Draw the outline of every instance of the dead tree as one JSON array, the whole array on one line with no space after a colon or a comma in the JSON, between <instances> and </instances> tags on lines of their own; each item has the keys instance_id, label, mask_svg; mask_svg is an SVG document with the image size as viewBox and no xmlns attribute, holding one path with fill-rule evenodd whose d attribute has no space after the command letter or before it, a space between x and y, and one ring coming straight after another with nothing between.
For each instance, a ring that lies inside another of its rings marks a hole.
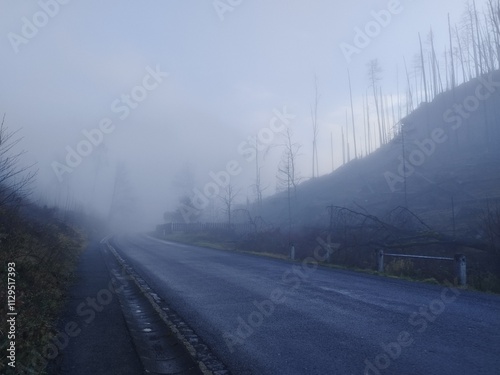
<instances>
[{"instance_id":1,"label":"dead tree","mask_svg":"<svg viewBox=\"0 0 500 375\"><path fill-rule=\"evenodd\" d=\"M312 161L312 177L314 178L319 176L318 156L317 147L317 138L319 133L318 122L318 106L319 98L318 91L317 78L315 75L314 80L314 101L310 108L313 136L313 140L312 144L313 148Z\"/></svg>"},{"instance_id":2,"label":"dead tree","mask_svg":"<svg viewBox=\"0 0 500 375\"><path fill-rule=\"evenodd\" d=\"M26 201L31 192L30 186L34 182L37 172L33 170L34 165L25 166L21 165L21 158L27 151L16 151L16 148L23 138L17 136L19 131L9 132L5 124L5 116L4 114L0 127L0 207L6 207L13 208L18 207Z\"/></svg>"},{"instance_id":3,"label":"dead tree","mask_svg":"<svg viewBox=\"0 0 500 375\"><path fill-rule=\"evenodd\" d=\"M231 228L232 224L232 209L234 205L234 201L239 192L240 191L235 191L233 186L230 183L229 185L225 187L223 195L218 195L221 200L224 206L223 210L224 212L227 216L227 221L229 229Z\"/></svg>"},{"instance_id":4,"label":"dead tree","mask_svg":"<svg viewBox=\"0 0 500 375\"><path fill-rule=\"evenodd\" d=\"M455 70L454 55L453 50L454 52L453 44L452 31L450 18L450 14L448 12L448 29L449 33L450 53L451 73L451 89L454 90L456 86Z\"/></svg>"},{"instance_id":5,"label":"dead tree","mask_svg":"<svg viewBox=\"0 0 500 375\"><path fill-rule=\"evenodd\" d=\"M286 191L287 197L288 218L289 226L289 236L291 235L292 219L292 201L295 201L296 197L297 187L300 181L299 174L297 170L297 159L301 145L293 142L291 129L287 127L285 143L283 145L284 148L281 161L278 168L277 178L278 182L278 188Z\"/></svg>"},{"instance_id":6,"label":"dead tree","mask_svg":"<svg viewBox=\"0 0 500 375\"><path fill-rule=\"evenodd\" d=\"M351 113L352 119L353 140L354 142L354 158L357 159L358 157L357 145L356 134L355 124L354 111L353 101L352 88L351 79L349 69L348 71L349 90L350 96Z\"/></svg>"},{"instance_id":7,"label":"dead tree","mask_svg":"<svg viewBox=\"0 0 500 375\"><path fill-rule=\"evenodd\" d=\"M378 127L379 137L379 146L383 144L383 139L381 119L380 108L378 98L378 89L377 84L381 78L380 76L382 72L378 59L374 59L369 62L368 67L368 73L370 84L373 91L373 95L377 116Z\"/></svg>"},{"instance_id":8,"label":"dead tree","mask_svg":"<svg viewBox=\"0 0 500 375\"><path fill-rule=\"evenodd\" d=\"M422 76L423 83L424 89L425 103L429 102L427 84L427 79L425 65L424 54L422 42L420 33L419 33L420 55L421 62Z\"/></svg>"},{"instance_id":9,"label":"dead tree","mask_svg":"<svg viewBox=\"0 0 500 375\"><path fill-rule=\"evenodd\" d=\"M331 226L333 230L332 236L342 243L342 247L346 249L353 248L400 250L437 245L448 246L461 246L470 247L487 251L490 247L487 242L473 238L453 236L438 232L429 226L414 213L405 207L398 207L392 210L382 217L371 214L361 207L357 209L337 206L331 206Z\"/></svg>"}]
</instances>

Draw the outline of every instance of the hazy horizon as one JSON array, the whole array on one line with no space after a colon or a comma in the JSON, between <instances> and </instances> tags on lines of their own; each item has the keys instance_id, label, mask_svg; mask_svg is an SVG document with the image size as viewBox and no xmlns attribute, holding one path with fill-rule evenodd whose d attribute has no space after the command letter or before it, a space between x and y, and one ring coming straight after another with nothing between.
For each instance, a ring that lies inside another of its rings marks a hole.
<instances>
[{"instance_id":1,"label":"hazy horizon","mask_svg":"<svg viewBox=\"0 0 500 375\"><path fill-rule=\"evenodd\" d=\"M3 2L5 11L0 15L3 83L0 89L0 113L6 113L6 125L24 138L19 147L26 150L25 163L36 163L39 172L33 198L52 204L64 202L68 196L89 208L105 214L109 208L116 164L126 165L131 194L137 203L137 219L145 228L161 222L163 211L174 209L179 197L194 188L201 190L213 178L209 175L227 169L227 164L236 160L240 169L232 182L240 190L239 201L253 200L254 162L243 157L250 138L260 131L273 136L267 144L262 176L265 196L274 193L282 139L280 132L269 131L278 113L288 113L295 141L302 144L299 169L303 179L311 178L312 137L310 107L314 102L314 80L317 76L319 133L318 146L319 174L332 172L330 141L333 136L335 168L342 164L341 129L346 123L346 111L350 106L347 70L351 74L357 126L356 131L362 132L363 98L368 87L367 62L378 58L383 69L381 84L385 95L403 95L406 89L403 57L412 68L419 50L418 32L426 42L432 26L440 60L448 41L448 12L453 25L460 22L467 1L373 1L368 5L360 1L344 3L321 0L309 2L246 1L218 1L132 3L127 5L117 2L42 0L29 3ZM396 10L366 46L346 59L341 47L355 44L356 28L365 29L368 24L392 9ZM74 156L71 172L56 175L54 165L66 164L69 150L77 150L79 142L93 139L96 143L85 157ZM486 1L477 1L481 10ZM92 129L100 129L101 136Z\"/></svg>"}]
</instances>

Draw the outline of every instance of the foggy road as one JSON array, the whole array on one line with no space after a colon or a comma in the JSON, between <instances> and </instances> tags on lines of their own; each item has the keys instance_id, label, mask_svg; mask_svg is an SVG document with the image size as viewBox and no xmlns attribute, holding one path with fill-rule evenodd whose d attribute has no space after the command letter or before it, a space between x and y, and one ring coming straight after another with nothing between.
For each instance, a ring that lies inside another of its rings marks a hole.
<instances>
[{"instance_id":1,"label":"foggy road","mask_svg":"<svg viewBox=\"0 0 500 375\"><path fill-rule=\"evenodd\" d=\"M197 333L234 374L397 374L411 375L434 374L498 374L500 367L500 298L496 296L345 271L310 266L261 257L165 242L144 236L116 236L112 242L118 251L150 285Z\"/></svg>"},{"instance_id":2,"label":"foggy road","mask_svg":"<svg viewBox=\"0 0 500 375\"><path fill-rule=\"evenodd\" d=\"M207 1L34 0L2 2L0 57L0 262L4 263L3 313L0 374L101 375L180 374L181 368L210 375L323 374L357 375L500 374L500 0L274 1L211 0ZM222 251L159 240L183 241L192 232L192 243L245 251ZM280 257L293 248L297 257L312 255L305 264ZM463 289L443 282L456 276Z\"/></svg>"}]
</instances>

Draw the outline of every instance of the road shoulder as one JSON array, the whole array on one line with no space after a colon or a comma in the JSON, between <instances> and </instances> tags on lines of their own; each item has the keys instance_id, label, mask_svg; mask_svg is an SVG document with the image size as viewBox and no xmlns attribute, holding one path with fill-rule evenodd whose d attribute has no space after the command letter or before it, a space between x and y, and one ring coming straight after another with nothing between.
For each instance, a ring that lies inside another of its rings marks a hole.
<instances>
[{"instance_id":1,"label":"road shoulder","mask_svg":"<svg viewBox=\"0 0 500 375\"><path fill-rule=\"evenodd\" d=\"M70 290L57 326L60 339L57 355L50 363L47 370L49 375L56 374L86 375L90 374L123 375L135 375L143 373L143 368L131 338L118 300L112 287L111 278L100 250L100 244L93 240L82 254L77 269L77 280ZM71 335L64 334L69 331Z\"/></svg>"}]
</instances>

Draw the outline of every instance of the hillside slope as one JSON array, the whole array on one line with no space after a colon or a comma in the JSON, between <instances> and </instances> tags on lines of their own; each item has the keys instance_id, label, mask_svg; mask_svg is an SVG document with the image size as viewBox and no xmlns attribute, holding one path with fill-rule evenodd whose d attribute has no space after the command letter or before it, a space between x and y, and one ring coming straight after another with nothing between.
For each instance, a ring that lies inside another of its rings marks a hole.
<instances>
[{"instance_id":1,"label":"hillside slope","mask_svg":"<svg viewBox=\"0 0 500 375\"><path fill-rule=\"evenodd\" d=\"M352 161L331 174L302 183L297 189L292 215L294 227L328 225L327 205L333 205L362 208L371 214L382 215L399 206L407 207L434 228L445 231L464 229L470 230L472 225L486 206L500 200L500 71L495 71L478 79L474 79L452 90L439 95L430 103L423 103L401 122L401 131L391 142L365 158ZM288 218L286 195L282 193L265 200L261 213L266 220L286 227Z\"/></svg>"}]
</instances>

